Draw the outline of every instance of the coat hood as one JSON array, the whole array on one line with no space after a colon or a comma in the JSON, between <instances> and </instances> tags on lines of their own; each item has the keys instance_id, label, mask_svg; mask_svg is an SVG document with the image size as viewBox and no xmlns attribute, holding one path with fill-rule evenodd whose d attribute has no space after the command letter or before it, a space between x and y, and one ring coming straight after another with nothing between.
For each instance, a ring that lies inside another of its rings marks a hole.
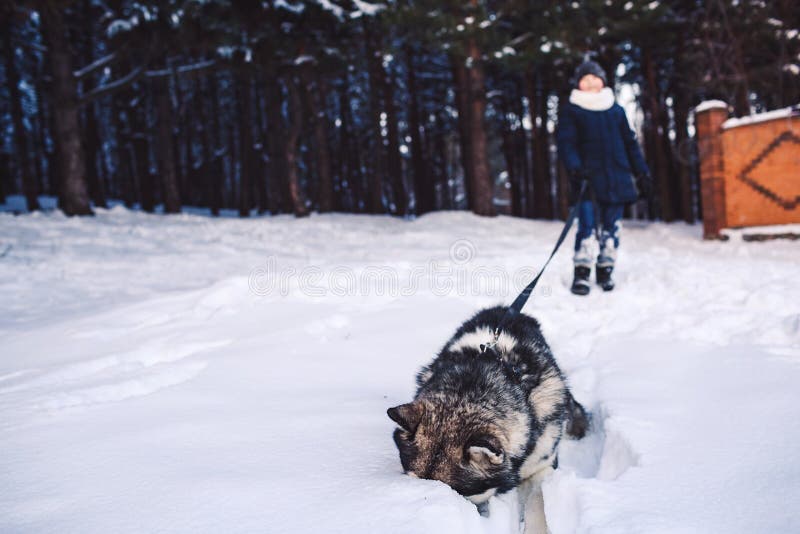
<instances>
[{"instance_id":1,"label":"coat hood","mask_svg":"<svg viewBox=\"0 0 800 534\"><path fill-rule=\"evenodd\" d=\"M574 104L582 108L593 111L603 111L611 108L615 102L615 97L613 91L608 87L604 87L600 92L593 92L583 91L576 89L571 90L569 101Z\"/></svg>"}]
</instances>

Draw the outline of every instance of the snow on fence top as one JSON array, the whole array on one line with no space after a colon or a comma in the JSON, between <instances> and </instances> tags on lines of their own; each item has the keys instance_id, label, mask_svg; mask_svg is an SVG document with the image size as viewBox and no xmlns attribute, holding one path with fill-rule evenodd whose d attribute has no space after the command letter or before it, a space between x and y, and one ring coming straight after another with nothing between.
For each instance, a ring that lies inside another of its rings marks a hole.
<instances>
[{"instance_id":1,"label":"snow on fence top","mask_svg":"<svg viewBox=\"0 0 800 534\"><path fill-rule=\"evenodd\" d=\"M794 106L738 118L731 118L725 121L722 125L722 129L726 129L778 119L790 117L794 114L800 114L800 106Z\"/></svg>"},{"instance_id":2,"label":"snow on fence top","mask_svg":"<svg viewBox=\"0 0 800 534\"><path fill-rule=\"evenodd\" d=\"M718 100L708 100L701 103L695 107L695 113L698 113L709 110L709 109L722 108L727 110L728 106L724 101Z\"/></svg>"}]
</instances>

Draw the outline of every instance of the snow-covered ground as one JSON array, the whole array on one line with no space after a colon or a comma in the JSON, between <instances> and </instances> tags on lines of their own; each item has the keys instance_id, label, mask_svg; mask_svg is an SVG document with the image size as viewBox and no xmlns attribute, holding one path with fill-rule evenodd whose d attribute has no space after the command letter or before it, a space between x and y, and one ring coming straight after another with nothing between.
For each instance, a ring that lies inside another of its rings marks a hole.
<instances>
[{"instance_id":1,"label":"snow-covered ground","mask_svg":"<svg viewBox=\"0 0 800 534\"><path fill-rule=\"evenodd\" d=\"M401 472L386 408L412 399L415 370L430 360L460 322L482 306L509 301L546 257L561 227L558 222L479 218L466 213L435 213L410 222L386 217L339 215L216 220L199 215L151 216L117 207L90 218L66 218L57 213L0 216L0 532L107 533L177 532L454 533L517 532L515 494L491 499L489 518L441 483L407 478ZM800 285L797 278L800 253L798 242L703 242L699 225L626 223L615 292L579 298L569 293L572 254L566 249L555 258L526 311L540 319L546 335L579 400L595 413L592 435L562 448L561 467L545 486L546 512L552 533L779 533L800 531Z\"/></svg>"}]
</instances>

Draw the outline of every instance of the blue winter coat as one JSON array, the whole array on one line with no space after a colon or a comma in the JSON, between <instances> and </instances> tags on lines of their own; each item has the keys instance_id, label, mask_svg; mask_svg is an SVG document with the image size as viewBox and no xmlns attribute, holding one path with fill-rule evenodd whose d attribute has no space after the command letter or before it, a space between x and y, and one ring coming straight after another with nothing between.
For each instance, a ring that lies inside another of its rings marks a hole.
<instances>
[{"instance_id":1,"label":"blue winter coat","mask_svg":"<svg viewBox=\"0 0 800 534\"><path fill-rule=\"evenodd\" d=\"M560 109L557 136L558 154L566 169L573 176L582 170L588 175L597 202L609 204L622 204L637 201L638 192L633 175L643 176L649 173L640 148L626 118L623 108L613 100L613 93L601 95L612 99L608 103L614 102L606 109L595 109L600 106L583 107L574 103L574 98Z\"/></svg>"}]
</instances>

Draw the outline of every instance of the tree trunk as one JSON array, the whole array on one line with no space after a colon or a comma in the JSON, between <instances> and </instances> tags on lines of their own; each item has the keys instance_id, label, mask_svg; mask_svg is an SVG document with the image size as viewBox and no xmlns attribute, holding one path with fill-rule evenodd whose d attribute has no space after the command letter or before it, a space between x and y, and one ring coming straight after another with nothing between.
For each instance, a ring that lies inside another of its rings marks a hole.
<instances>
[{"instance_id":1,"label":"tree trunk","mask_svg":"<svg viewBox=\"0 0 800 534\"><path fill-rule=\"evenodd\" d=\"M223 161L220 146L222 142L220 138L221 128L219 118L220 113L218 91L218 82L216 73L210 76L208 82L208 106L210 110L210 128L206 127L205 143L208 148L207 154L208 158L205 163L206 169L206 189L208 197L208 203L212 216L218 216L222 205L222 191L224 171ZM209 124L207 120L203 124ZM208 113L205 107L204 112Z\"/></svg>"},{"instance_id":2,"label":"tree trunk","mask_svg":"<svg viewBox=\"0 0 800 534\"><path fill-rule=\"evenodd\" d=\"M175 162L172 129L172 108L170 100L169 78L164 77L158 80L154 88L155 103L157 112L156 143L156 153L161 184L162 196L164 207L164 213L180 213L181 205ZM166 63L162 63L165 68Z\"/></svg>"},{"instance_id":3,"label":"tree trunk","mask_svg":"<svg viewBox=\"0 0 800 534\"><path fill-rule=\"evenodd\" d=\"M370 159L375 163L371 168L371 175L367 177L368 186L367 212L376 214L384 213L383 194L383 184L387 166L382 124L383 103L381 101L383 72L381 51L375 37L369 29L368 24L365 19L367 56L369 83L369 93L372 137L374 144L372 149L373 153Z\"/></svg>"},{"instance_id":4,"label":"tree trunk","mask_svg":"<svg viewBox=\"0 0 800 534\"><path fill-rule=\"evenodd\" d=\"M301 217L309 215L301 187L297 162L297 144L303 125L302 103L295 80L290 76L287 81L287 86L289 97L290 116L289 121L289 127L286 133L286 141L284 151L285 166L288 189L295 215Z\"/></svg>"},{"instance_id":5,"label":"tree trunk","mask_svg":"<svg viewBox=\"0 0 800 534\"><path fill-rule=\"evenodd\" d=\"M96 207L107 208L105 188L101 177L98 171L98 154L101 144L96 120L94 103L83 106L83 127L86 171L88 188L91 200ZM81 9L84 23L83 49L82 54L85 64L91 64L94 59L93 42L93 19L91 11L91 1L83 0ZM93 80L94 76L89 76L87 81Z\"/></svg>"},{"instance_id":6,"label":"tree trunk","mask_svg":"<svg viewBox=\"0 0 800 534\"><path fill-rule=\"evenodd\" d=\"M473 162L470 135L470 99L468 73L464 63L466 58L456 55L451 55L450 59L453 73L453 86L458 117L457 122L459 137L460 158L463 174L463 182L466 195L468 208L473 209L471 190L473 181Z\"/></svg>"},{"instance_id":7,"label":"tree trunk","mask_svg":"<svg viewBox=\"0 0 800 534\"><path fill-rule=\"evenodd\" d=\"M749 86L748 73L742 58L741 46L739 44L739 40L735 37L731 37L734 41L734 51L736 74L737 79L736 82L734 108L734 112L738 117L742 117L750 115L751 109L749 98L750 91Z\"/></svg>"},{"instance_id":8,"label":"tree trunk","mask_svg":"<svg viewBox=\"0 0 800 534\"><path fill-rule=\"evenodd\" d=\"M10 191L9 185L10 181L10 157L4 152L0 152L0 204L5 203L6 201L7 195Z\"/></svg>"},{"instance_id":9,"label":"tree trunk","mask_svg":"<svg viewBox=\"0 0 800 534\"><path fill-rule=\"evenodd\" d=\"M37 71L34 89L36 97L36 111L37 119L36 136L34 152L36 161L37 175L38 179L37 186L39 192L45 194L54 194L53 182L50 179L50 169L54 163L47 149L47 128L49 112L46 109L46 99L49 100L45 90L44 73L45 68L44 61L37 61Z\"/></svg>"},{"instance_id":10,"label":"tree trunk","mask_svg":"<svg viewBox=\"0 0 800 534\"><path fill-rule=\"evenodd\" d=\"M188 204L195 204L197 200L195 193L195 175L192 155L193 139L193 112L196 108L195 101L196 92L190 87L187 92L182 86L181 80L176 77L175 83L177 100L179 109L179 118L177 122L177 130L174 135L174 140L176 165L179 170L180 197Z\"/></svg>"},{"instance_id":11,"label":"tree trunk","mask_svg":"<svg viewBox=\"0 0 800 534\"><path fill-rule=\"evenodd\" d=\"M364 176L362 172L360 143L357 138L356 133L352 128L352 112L349 95L349 79L345 74L339 94L339 107L341 111L340 148L343 163L342 180L342 196L345 190L351 192L351 210L355 212L361 212L366 204L363 184ZM345 183L349 186L345 188Z\"/></svg>"},{"instance_id":12,"label":"tree trunk","mask_svg":"<svg viewBox=\"0 0 800 534\"><path fill-rule=\"evenodd\" d=\"M671 203L670 211L673 215L673 220L678 218L681 213L680 198L681 200L680 183L680 177L678 163L673 156L674 152L672 142L668 134L671 127L669 110L666 102L666 98L662 95L659 99L659 119L660 121L658 130L659 138L664 155L666 174L668 178L669 196Z\"/></svg>"},{"instance_id":13,"label":"tree trunk","mask_svg":"<svg viewBox=\"0 0 800 534\"><path fill-rule=\"evenodd\" d=\"M512 114L509 107L508 94L504 93L500 100L501 115L499 122L499 126L502 133L502 150L506 165L507 179L510 186L509 195L510 195L511 215L516 216L520 216L521 210L521 204L518 167L517 162L517 151L514 145L515 140L508 117Z\"/></svg>"},{"instance_id":14,"label":"tree trunk","mask_svg":"<svg viewBox=\"0 0 800 534\"><path fill-rule=\"evenodd\" d=\"M147 125L147 104L150 99L144 94L140 98L138 105L127 99L128 105L128 117L130 121L131 133L130 137L133 150L133 163L135 167L135 173L138 179L140 204L143 211L151 213L155 211L155 180L150 168L149 147L149 129ZM150 90L144 83L134 90L142 93L146 93Z\"/></svg>"},{"instance_id":15,"label":"tree trunk","mask_svg":"<svg viewBox=\"0 0 800 534\"><path fill-rule=\"evenodd\" d=\"M644 101L647 107L646 113L647 119L646 123L648 136L648 144L650 158L653 164L651 169L654 175L660 216L666 221L672 221L674 217L672 198L666 159L661 138L664 133L660 131L660 115L659 92L656 80L655 65L650 48L645 48L642 53L642 60L646 83L646 97Z\"/></svg>"},{"instance_id":16,"label":"tree trunk","mask_svg":"<svg viewBox=\"0 0 800 534\"><path fill-rule=\"evenodd\" d=\"M470 188L472 196L473 211L478 215L489 216L494 215L493 196L493 183L488 160L487 141L484 116L486 107L486 99L484 74L480 51L474 38L469 38L467 42L468 56L472 63L467 70L467 76L469 83L469 125L471 152L473 167L473 181Z\"/></svg>"},{"instance_id":17,"label":"tree trunk","mask_svg":"<svg viewBox=\"0 0 800 534\"><path fill-rule=\"evenodd\" d=\"M325 111L325 104L327 100L324 87L318 75L314 75L307 69L303 70L303 79L307 89L305 93L310 124L314 139L314 163L317 173L317 209L323 213L333 211L333 179L331 175L331 157L328 148L328 126Z\"/></svg>"},{"instance_id":18,"label":"tree trunk","mask_svg":"<svg viewBox=\"0 0 800 534\"><path fill-rule=\"evenodd\" d=\"M527 216L530 204L530 195L531 167L529 162L528 149L529 144L533 144L528 139L527 130L521 125L517 132L517 136L516 145L520 155L522 165L519 178L518 177L520 202L520 216ZM522 96L525 88L524 76L519 78L517 85L517 93L515 101L517 106L517 115L522 123L525 113L525 108Z\"/></svg>"},{"instance_id":19,"label":"tree trunk","mask_svg":"<svg viewBox=\"0 0 800 534\"><path fill-rule=\"evenodd\" d=\"M49 2L44 4L39 12L42 30L49 52L51 68L54 123L53 137L57 147L61 170L59 205L63 212L68 215L92 215L86 180L86 170L82 145L76 84L72 74L73 70L69 44L61 7L54 2Z\"/></svg>"},{"instance_id":20,"label":"tree trunk","mask_svg":"<svg viewBox=\"0 0 800 534\"><path fill-rule=\"evenodd\" d=\"M447 140L445 135L443 122L441 112L435 116L436 124L432 127L433 135L433 140L431 149L435 155L436 166L435 164L436 174L435 179L439 186L439 197L434 203L441 209L455 209L454 203L451 200L450 191L451 189L448 183L448 159ZM434 192L436 192L436 184L434 184Z\"/></svg>"},{"instance_id":21,"label":"tree trunk","mask_svg":"<svg viewBox=\"0 0 800 534\"><path fill-rule=\"evenodd\" d=\"M223 187L223 198L228 194L227 202L224 201L223 206L229 206L233 207L238 206L237 199L237 188L239 176L237 172L237 162L240 161L240 151L237 142L237 135L236 120L237 114L234 103L231 120L226 121L229 126L227 129L227 144L228 146L226 154L228 156L230 171L229 191L227 191Z\"/></svg>"},{"instance_id":22,"label":"tree trunk","mask_svg":"<svg viewBox=\"0 0 800 534\"><path fill-rule=\"evenodd\" d=\"M142 132L138 132L134 135L133 142L133 150L135 157L139 187L139 194L141 207L143 211L151 213L155 211L156 193L156 185L154 175L150 168L148 144L148 136Z\"/></svg>"},{"instance_id":23,"label":"tree trunk","mask_svg":"<svg viewBox=\"0 0 800 534\"><path fill-rule=\"evenodd\" d=\"M411 166L412 170L416 204L415 211L417 216L434 210L435 192L432 179L428 174L425 162L425 150L423 132L420 116L419 96L415 68L414 53L411 46L406 46L405 50L407 59L407 77L408 91L410 99L408 112L409 122L409 134L411 142Z\"/></svg>"},{"instance_id":24,"label":"tree trunk","mask_svg":"<svg viewBox=\"0 0 800 534\"><path fill-rule=\"evenodd\" d=\"M11 114L13 129L13 139L12 151L17 154L17 166L21 179L23 193L25 197L28 211L39 210L38 195L38 187L32 170L27 136L24 127L24 119L22 107L22 97L19 89L20 75L15 63L16 48L12 41L10 14L2 13L3 21L2 28L5 56L5 73L6 81L9 91Z\"/></svg>"},{"instance_id":25,"label":"tree trunk","mask_svg":"<svg viewBox=\"0 0 800 534\"><path fill-rule=\"evenodd\" d=\"M387 146L387 174L392 186L394 211L398 215L406 215L408 206L408 195L404 184L402 160L400 154L398 114L394 99L393 88L393 78L390 72L386 72L381 66L382 82L382 95L386 112Z\"/></svg>"},{"instance_id":26,"label":"tree trunk","mask_svg":"<svg viewBox=\"0 0 800 534\"><path fill-rule=\"evenodd\" d=\"M203 95L209 95L205 98L200 99L197 109L199 114L199 122L201 130L200 143L201 143L202 163L198 177L203 185L202 201L204 205L209 207L213 216L219 215L219 204L214 210L212 196L212 181L213 163L215 159L215 146L213 130L210 120L208 108L210 99L212 106L216 106L216 101L210 97L210 91L207 84L209 80L202 80L199 85L199 89ZM216 79L212 73L211 79L211 83L215 83ZM212 113L216 111L212 108Z\"/></svg>"},{"instance_id":27,"label":"tree trunk","mask_svg":"<svg viewBox=\"0 0 800 534\"><path fill-rule=\"evenodd\" d=\"M264 125L265 110L264 93L264 81L261 76L257 76L253 85L255 104L257 110L256 127L257 140L254 145L254 163L255 167L254 172L254 189L257 199L257 210L259 214L264 214L270 210L270 197L267 187L266 158L266 131Z\"/></svg>"},{"instance_id":28,"label":"tree trunk","mask_svg":"<svg viewBox=\"0 0 800 534\"><path fill-rule=\"evenodd\" d=\"M266 132L268 148L268 169L270 208L271 213L291 212L294 208L291 201L284 151L284 134L286 130L283 123L282 111L282 97L280 83L274 75L268 69L266 93L267 130Z\"/></svg>"},{"instance_id":29,"label":"tree trunk","mask_svg":"<svg viewBox=\"0 0 800 534\"><path fill-rule=\"evenodd\" d=\"M237 91L237 98L239 121L240 163L239 217L249 217L252 206L251 192L252 188L252 176L254 171L253 158L253 141L251 120L253 116L250 81L250 72L242 57L237 63L236 73L237 81L236 85Z\"/></svg>"},{"instance_id":30,"label":"tree trunk","mask_svg":"<svg viewBox=\"0 0 800 534\"><path fill-rule=\"evenodd\" d=\"M687 124L690 106L684 93L680 91L674 98L676 141L676 153L679 177L681 202L680 203L681 214L684 221L690 224L694 223L693 198L690 161L691 161L690 142L687 130Z\"/></svg>"},{"instance_id":31,"label":"tree trunk","mask_svg":"<svg viewBox=\"0 0 800 534\"><path fill-rule=\"evenodd\" d=\"M337 207L341 210L354 212L358 211L357 197L355 193L356 184L353 180L350 163L349 144L350 131L349 118L349 108L350 104L347 92L348 74L345 72L342 78L342 83L336 94L340 120L340 124L337 130L336 144L337 148L334 152L337 158L335 166L338 176L338 189L336 197ZM345 195L350 192L349 198Z\"/></svg>"},{"instance_id":32,"label":"tree trunk","mask_svg":"<svg viewBox=\"0 0 800 534\"><path fill-rule=\"evenodd\" d=\"M541 73L531 69L527 77L527 89L530 108L531 131L532 135L531 148L533 159L533 197L531 217L552 219L552 202L549 152L548 145L546 93Z\"/></svg>"},{"instance_id":33,"label":"tree trunk","mask_svg":"<svg viewBox=\"0 0 800 534\"><path fill-rule=\"evenodd\" d=\"M311 70L310 66L301 67L300 79L303 85L301 93L313 136L313 151L317 182L317 209L321 212L330 212L333 208L333 183L331 173L331 160L328 145L325 105L326 100L320 79Z\"/></svg>"},{"instance_id":34,"label":"tree trunk","mask_svg":"<svg viewBox=\"0 0 800 534\"><path fill-rule=\"evenodd\" d=\"M104 184L98 172L97 161L97 156L100 145L100 141L94 111L94 105L90 104L84 109L85 117L84 125L85 139L85 150L87 182L91 199L96 207L107 208L105 189Z\"/></svg>"},{"instance_id":35,"label":"tree trunk","mask_svg":"<svg viewBox=\"0 0 800 534\"><path fill-rule=\"evenodd\" d=\"M130 115L123 103L126 99L120 95L113 95L112 100L112 123L116 138L116 163L113 167L112 179L117 183L121 191L122 198L126 207L131 208L136 204L136 191L133 166L132 149L130 142ZM127 120L122 120L124 115Z\"/></svg>"}]
</instances>

